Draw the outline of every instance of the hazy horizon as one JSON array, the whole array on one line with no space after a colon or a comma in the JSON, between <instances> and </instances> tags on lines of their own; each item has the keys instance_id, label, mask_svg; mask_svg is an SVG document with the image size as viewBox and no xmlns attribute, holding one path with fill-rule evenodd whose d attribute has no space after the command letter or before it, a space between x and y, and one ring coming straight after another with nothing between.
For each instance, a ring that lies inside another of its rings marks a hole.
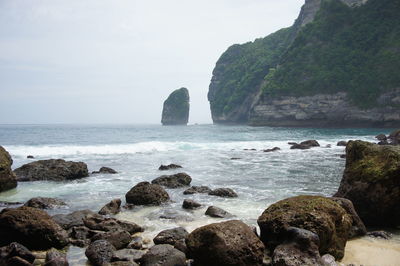
<instances>
[{"instance_id":1,"label":"hazy horizon","mask_svg":"<svg viewBox=\"0 0 400 266\"><path fill-rule=\"evenodd\" d=\"M66 1L54 0L26 1L22 0L0 0L0 87L2 103L0 107L0 124L160 124L163 102L173 90L183 87L189 88L191 103L189 123L212 123L207 94L214 66L221 54L231 45L251 41L292 25L297 16L304 1L287 0L277 2L273 0L229 0L193 2L180 0L164 1L159 0L139 1L119 0L115 1L97 0Z\"/></svg>"}]
</instances>

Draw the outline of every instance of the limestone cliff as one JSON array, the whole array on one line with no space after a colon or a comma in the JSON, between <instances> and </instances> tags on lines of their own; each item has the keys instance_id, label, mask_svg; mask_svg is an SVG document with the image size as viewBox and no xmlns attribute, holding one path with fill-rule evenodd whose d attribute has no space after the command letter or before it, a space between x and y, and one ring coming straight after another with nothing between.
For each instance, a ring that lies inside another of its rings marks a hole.
<instances>
[{"instance_id":1,"label":"limestone cliff","mask_svg":"<svg viewBox=\"0 0 400 266\"><path fill-rule=\"evenodd\" d=\"M189 91L185 88L181 88L174 91L169 96L164 102L162 114L162 119L161 121L163 125L185 125L188 123L190 103L189 105Z\"/></svg>"}]
</instances>

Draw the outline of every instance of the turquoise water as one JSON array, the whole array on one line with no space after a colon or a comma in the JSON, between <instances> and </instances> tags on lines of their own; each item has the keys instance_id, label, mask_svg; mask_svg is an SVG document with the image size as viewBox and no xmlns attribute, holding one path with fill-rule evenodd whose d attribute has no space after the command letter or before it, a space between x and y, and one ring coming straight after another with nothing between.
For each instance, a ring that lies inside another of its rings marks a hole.
<instances>
[{"instance_id":1,"label":"turquoise water","mask_svg":"<svg viewBox=\"0 0 400 266\"><path fill-rule=\"evenodd\" d=\"M201 225L217 221L204 215L206 207L192 212L185 211L180 207L184 198L191 198L207 206L214 205L223 208L249 224L255 224L258 217L267 206L277 201L294 195L307 194L331 196L337 189L344 169L345 160L340 158L344 151L344 147L337 147L336 143L341 140L360 139L370 141L379 133L390 133L389 129L299 129L277 128L257 128L242 126L226 126L202 125L167 127L152 125L91 126L87 125L1 125L0 130L0 144L8 150L14 159L14 168L32 161L25 157L32 154L37 159L61 158L67 160L87 162L89 171L97 170L102 166L112 167L120 173L113 175L94 175L80 180L69 182L31 182L19 183L18 188L0 194L0 201L24 201L36 196L57 197L66 201L69 207L50 212L69 212L79 209L91 209L96 211L113 198L124 198L125 193L138 182L151 180L163 174L179 172L177 171L159 172L158 168L160 164L178 163L185 168L179 170L187 173L193 178L192 185L206 185L212 188L229 187L238 192L239 198L233 199L226 199L205 195L182 195L183 189L167 189L174 202L160 207L141 207L119 214L120 218L133 221L145 226L149 238L161 230L179 225L191 230ZM321 147L305 150L291 150L287 142L293 141L298 142L313 138L320 142ZM263 149L272 148L276 146L283 150L273 153L263 153ZM162 214L170 216L175 219L159 219ZM256 151L247 151L243 149L256 149ZM233 156L240 160L230 160ZM325 148L329 143L332 148Z\"/></svg>"}]
</instances>

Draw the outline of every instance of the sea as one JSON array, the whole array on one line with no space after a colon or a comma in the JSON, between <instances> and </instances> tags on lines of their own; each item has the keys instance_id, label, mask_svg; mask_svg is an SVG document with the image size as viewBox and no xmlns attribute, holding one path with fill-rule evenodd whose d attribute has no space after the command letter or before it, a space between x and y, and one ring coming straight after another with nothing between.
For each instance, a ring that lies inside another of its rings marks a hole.
<instances>
[{"instance_id":1,"label":"sea","mask_svg":"<svg viewBox=\"0 0 400 266\"><path fill-rule=\"evenodd\" d=\"M150 239L162 230L180 226L185 227L189 232L202 225L224 220L209 217L204 214L207 206L217 206L234 215L234 219L239 219L251 225L256 225L257 219L266 208L273 203L286 198L298 195L314 195L331 196L337 191L345 165L345 159L340 157L345 153L345 148L335 145L342 140L361 140L376 142L375 135L382 133L389 134L391 129L359 129L281 128L237 126L207 125L170 126L152 125L0 125L0 143L12 156L14 169L33 160L26 157L31 154L36 160L51 159L60 159L85 162L90 172L98 170L103 165L117 170L118 174L94 174L82 179L65 182L39 181L33 182L20 182L17 188L0 194L0 201L23 202L33 197L56 197L66 202L69 206L48 211L50 214L69 213L76 210L87 209L97 211L112 199L121 198L125 205L125 194L140 181L150 181L162 175L184 172L192 176L192 185L214 188L227 187L237 192L239 198L222 198L205 194L184 195L183 191L187 188L166 189L171 198L171 202L162 206L136 207L130 210L124 208L117 218L134 222L145 227L144 237ZM321 146L306 150L291 150L288 142L299 142L312 139L317 140ZM192 199L202 204L202 208L190 212L182 209L183 199ZM158 171L160 164L179 164L184 168L165 171ZM82 260L82 250L73 247L69 254L70 259ZM274 152L262 151L279 146L281 150Z\"/></svg>"}]
</instances>

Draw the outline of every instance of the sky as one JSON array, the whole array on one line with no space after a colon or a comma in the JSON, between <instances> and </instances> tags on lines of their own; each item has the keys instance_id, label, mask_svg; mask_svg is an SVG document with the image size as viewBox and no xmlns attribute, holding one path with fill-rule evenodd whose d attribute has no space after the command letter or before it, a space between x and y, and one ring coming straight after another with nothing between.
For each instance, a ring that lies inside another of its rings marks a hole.
<instances>
[{"instance_id":1,"label":"sky","mask_svg":"<svg viewBox=\"0 0 400 266\"><path fill-rule=\"evenodd\" d=\"M160 124L163 102L173 90L183 87L190 89L190 123L212 123L207 94L213 68L221 54L231 45L251 41L292 25L299 13L303 0L140 0L0 0L0 124L105 123Z\"/></svg>"}]
</instances>

